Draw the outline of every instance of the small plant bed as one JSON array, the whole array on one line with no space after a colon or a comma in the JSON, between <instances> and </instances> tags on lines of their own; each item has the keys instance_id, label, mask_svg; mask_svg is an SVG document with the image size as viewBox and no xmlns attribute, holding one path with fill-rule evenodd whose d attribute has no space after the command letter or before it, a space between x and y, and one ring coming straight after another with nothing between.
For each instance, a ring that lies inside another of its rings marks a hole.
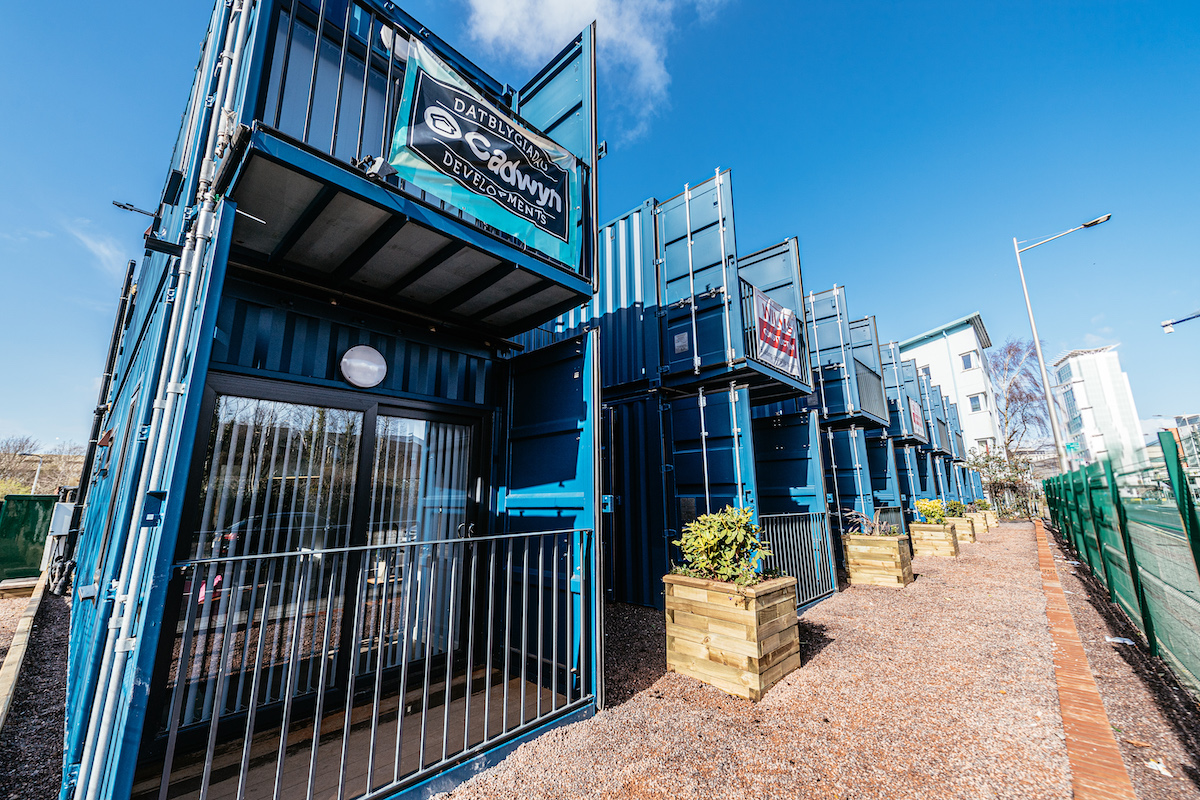
<instances>
[{"instance_id":1,"label":"small plant bed","mask_svg":"<svg viewBox=\"0 0 1200 800\"><path fill-rule=\"evenodd\" d=\"M675 541L688 561L663 578L666 604L666 657L668 670L690 676L733 695L755 701L761 699L772 686L800 665L795 578L764 575L759 569L762 558L771 554L759 537L760 529L752 523L753 511L728 507L721 512L703 515L685 527L682 537Z\"/></svg>"},{"instance_id":2,"label":"small plant bed","mask_svg":"<svg viewBox=\"0 0 1200 800\"><path fill-rule=\"evenodd\" d=\"M851 585L870 585L902 588L913 582L909 536L903 535L893 526L879 521L878 512L873 520L858 512L848 512L846 516L857 529L842 536L847 568Z\"/></svg>"},{"instance_id":3,"label":"small plant bed","mask_svg":"<svg viewBox=\"0 0 1200 800\"><path fill-rule=\"evenodd\" d=\"M973 521L976 535L989 530L991 526L988 524L985 513L981 511L971 511L964 515Z\"/></svg>"},{"instance_id":4,"label":"small plant bed","mask_svg":"<svg viewBox=\"0 0 1200 800\"><path fill-rule=\"evenodd\" d=\"M925 522L909 524L909 532L915 556L927 556L958 557L959 549L955 525L946 522L946 507L942 500L917 500L915 505Z\"/></svg>"},{"instance_id":5,"label":"small plant bed","mask_svg":"<svg viewBox=\"0 0 1200 800\"><path fill-rule=\"evenodd\" d=\"M983 529L981 528L976 529L974 520L966 516L947 516L944 521L945 524L950 524L955 528L956 538L959 543L973 543L977 541L977 533Z\"/></svg>"}]
</instances>

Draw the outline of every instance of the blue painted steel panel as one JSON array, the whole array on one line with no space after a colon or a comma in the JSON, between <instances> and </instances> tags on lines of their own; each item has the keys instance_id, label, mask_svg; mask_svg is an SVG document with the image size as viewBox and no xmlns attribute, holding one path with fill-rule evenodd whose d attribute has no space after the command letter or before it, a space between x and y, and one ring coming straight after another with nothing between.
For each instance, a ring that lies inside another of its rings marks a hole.
<instances>
[{"instance_id":1,"label":"blue painted steel panel","mask_svg":"<svg viewBox=\"0 0 1200 800\"><path fill-rule=\"evenodd\" d=\"M645 606L663 606L662 576L667 573L677 550L669 542L679 532L674 513L675 503L666 499L674 496L672 473L666 467L672 460L671 430L663 428L658 396L643 395L607 403L605 407L603 474L603 493L613 497L612 511L601 516L610 568L606 572L613 600Z\"/></svg>"},{"instance_id":2,"label":"blue painted steel panel","mask_svg":"<svg viewBox=\"0 0 1200 800\"><path fill-rule=\"evenodd\" d=\"M887 434L897 438L897 444L913 442L927 445L928 437L921 402L915 360L902 361L898 345L893 341L880 347L882 373L888 402L890 423Z\"/></svg>"},{"instance_id":3,"label":"blue painted steel panel","mask_svg":"<svg viewBox=\"0 0 1200 800\"><path fill-rule=\"evenodd\" d=\"M336 388L349 388L340 371L340 358L352 345L367 344L382 353L389 367L383 382L368 393L397 398L432 399L473 406L491 405L497 400L490 388L494 357L480 345L433 334L412 326L397 326L395 321L344 311L330 305L274 290L265 290L246 281L232 279L220 303L213 352L213 368L266 378L293 380Z\"/></svg>"},{"instance_id":4,"label":"blue painted steel panel","mask_svg":"<svg viewBox=\"0 0 1200 800\"><path fill-rule=\"evenodd\" d=\"M837 523L838 518L847 511L857 511L869 517L873 516L875 508L872 492L866 443L868 437L863 429L853 427L844 429L824 429L826 459L824 460L826 493L834 529L840 531L845 527Z\"/></svg>"},{"instance_id":5,"label":"blue painted steel panel","mask_svg":"<svg viewBox=\"0 0 1200 800\"><path fill-rule=\"evenodd\" d=\"M778 413L769 413L769 409L755 407L753 417L753 444L758 488L759 514L773 514L819 512L827 511L821 452L821 439L817 415L807 410L784 413L782 407L790 404L775 404Z\"/></svg>"},{"instance_id":6,"label":"blue painted steel panel","mask_svg":"<svg viewBox=\"0 0 1200 800\"><path fill-rule=\"evenodd\" d=\"M667 409L673 446L675 493L679 523L682 527L700 514L715 512L727 507L756 507L758 502L749 396L746 389L728 389L709 392L701 390L694 396L672 399Z\"/></svg>"},{"instance_id":7,"label":"blue painted steel panel","mask_svg":"<svg viewBox=\"0 0 1200 800\"><path fill-rule=\"evenodd\" d=\"M893 439L886 436L868 435L866 446L873 503L877 508L901 506L901 489Z\"/></svg>"},{"instance_id":8,"label":"blue painted steel panel","mask_svg":"<svg viewBox=\"0 0 1200 800\"><path fill-rule=\"evenodd\" d=\"M940 388L932 384L928 378L920 376L919 381L922 397L922 404L925 415L926 424L929 434L929 442L926 447L933 452L947 455L951 453L948 426Z\"/></svg>"}]
</instances>

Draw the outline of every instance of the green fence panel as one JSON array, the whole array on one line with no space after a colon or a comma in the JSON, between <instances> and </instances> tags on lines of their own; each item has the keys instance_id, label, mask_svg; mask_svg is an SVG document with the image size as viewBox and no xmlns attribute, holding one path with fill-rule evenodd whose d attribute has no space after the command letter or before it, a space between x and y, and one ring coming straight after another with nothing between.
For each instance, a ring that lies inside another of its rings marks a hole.
<instances>
[{"instance_id":1,"label":"green fence panel","mask_svg":"<svg viewBox=\"0 0 1200 800\"><path fill-rule=\"evenodd\" d=\"M1080 471L1081 496L1080 500L1084 524L1082 532L1086 550L1086 560L1090 569L1097 578L1111 594L1108 562L1104 556L1104 549L1100 534L1103 523L1103 509L1098 509L1095 502L1093 484L1097 479L1103 482L1103 467L1097 463L1088 466Z\"/></svg>"},{"instance_id":2,"label":"green fence panel","mask_svg":"<svg viewBox=\"0 0 1200 800\"><path fill-rule=\"evenodd\" d=\"M1165 463L1154 463L1143 450L1117 468L1115 472L1145 607L1151 620L1154 641L1158 653L1193 691L1200 692L1200 581L1186 528Z\"/></svg>"},{"instance_id":3,"label":"green fence panel","mask_svg":"<svg viewBox=\"0 0 1200 800\"><path fill-rule=\"evenodd\" d=\"M57 499L57 495L8 495L0 510L0 580L38 576L51 518Z\"/></svg>"},{"instance_id":4,"label":"green fence panel","mask_svg":"<svg viewBox=\"0 0 1200 800\"><path fill-rule=\"evenodd\" d=\"M1090 522L1085 517L1086 497L1086 486L1081 471L1077 470L1069 474L1069 480L1071 496L1072 522L1074 545L1080 556L1090 567L1092 563L1092 558L1087 546L1085 530L1090 526Z\"/></svg>"},{"instance_id":5,"label":"green fence panel","mask_svg":"<svg viewBox=\"0 0 1200 800\"><path fill-rule=\"evenodd\" d=\"M1152 620L1145 604L1124 509L1111 462L1106 460L1103 464L1104 480L1108 493L1107 507L1112 509L1112 519L1106 519L1104 544L1106 556L1109 560L1112 580L1110 587L1110 598L1119 605L1128 617L1139 629L1151 645L1152 651L1156 653L1157 649L1153 634Z\"/></svg>"}]
</instances>

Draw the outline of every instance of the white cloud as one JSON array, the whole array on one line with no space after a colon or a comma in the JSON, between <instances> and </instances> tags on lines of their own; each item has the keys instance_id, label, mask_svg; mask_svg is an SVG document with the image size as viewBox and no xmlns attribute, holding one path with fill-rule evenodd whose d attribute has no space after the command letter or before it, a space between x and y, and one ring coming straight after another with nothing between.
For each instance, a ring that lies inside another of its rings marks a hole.
<instances>
[{"instance_id":1,"label":"white cloud","mask_svg":"<svg viewBox=\"0 0 1200 800\"><path fill-rule=\"evenodd\" d=\"M46 230L22 228L10 231L0 231L0 240L16 243L27 243L34 239L41 239L50 238L53 234Z\"/></svg>"},{"instance_id":2,"label":"white cloud","mask_svg":"<svg viewBox=\"0 0 1200 800\"><path fill-rule=\"evenodd\" d=\"M471 37L498 55L513 58L524 66L539 67L553 57L581 30L596 20L599 69L612 102L625 118L620 138L628 142L646 133L655 113L666 105L671 78L666 67L667 39L673 30L676 11L691 8L703 22L712 20L725 0L502 0L464 0L471 10L467 26Z\"/></svg>"},{"instance_id":3,"label":"white cloud","mask_svg":"<svg viewBox=\"0 0 1200 800\"><path fill-rule=\"evenodd\" d=\"M104 233L93 232L90 221L85 219L76 219L62 224L64 228L84 246L92 255L98 267L106 274L112 276L124 275L126 263L128 259L126 253L115 238Z\"/></svg>"}]
</instances>

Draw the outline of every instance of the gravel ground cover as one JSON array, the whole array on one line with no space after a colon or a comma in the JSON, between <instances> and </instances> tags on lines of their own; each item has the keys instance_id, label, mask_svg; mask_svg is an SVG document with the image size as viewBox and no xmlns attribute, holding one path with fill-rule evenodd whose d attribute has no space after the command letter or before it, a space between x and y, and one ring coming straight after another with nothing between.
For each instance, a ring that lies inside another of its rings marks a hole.
<instances>
[{"instance_id":1,"label":"gravel ground cover","mask_svg":"<svg viewBox=\"0 0 1200 800\"><path fill-rule=\"evenodd\" d=\"M31 634L30 643L9 715L0 736L0 750L5 756L0 762L0 798L32 798L45 799L57 797L61 778L66 672L70 607L68 599L47 593L43 599Z\"/></svg>"},{"instance_id":2,"label":"gravel ground cover","mask_svg":"<svg viewBox=\"0 0 1200 800\"><path fill-rule=\"evenodd\" d=\"M1131 780L1140 800L1200 800L1200 704L1182 688L1161 660L1150 656L1138 631L1117 607L1109 602L1107 592L1085 565L1066 563L1078 560L1056 533L1049 538L1059 576L1082 643ZM1161 761L1169 777L1146 765L1150 761ZM1139 643L1134 646L1107 641L1106 637L1125 638Z\"/></svg>"},{"instance_id":3,"label":"gravel ground cover","mask_svg":"<svg viewBox=\"0 0 1200 800\"><path fill-rule=\"evenodd\" d=\"M29 597L6 597L0 599L0 662L2 662L9 648L18 623L29 601Z\"/></svg>"},{"instance_id":4,"label":"gravel ground cover","mask_svg":"<svg viewBox=\"0 0 1200 800\"><path fill-rule=\"evenodd\" d=\"M1013 524L983 534L956 559L916 558L917 581L903 590L854 586L808 611L801 620L803 665L755 705L665 670L664 623L661 612L624 606L609 607L607 646L610 707L590 720L557 730L520 747L501 764L457 788L448 798L860 798L1070 798L1071 790L1052 665L1052 652L1032 524Z\"/></svg>"}]
</instances>

